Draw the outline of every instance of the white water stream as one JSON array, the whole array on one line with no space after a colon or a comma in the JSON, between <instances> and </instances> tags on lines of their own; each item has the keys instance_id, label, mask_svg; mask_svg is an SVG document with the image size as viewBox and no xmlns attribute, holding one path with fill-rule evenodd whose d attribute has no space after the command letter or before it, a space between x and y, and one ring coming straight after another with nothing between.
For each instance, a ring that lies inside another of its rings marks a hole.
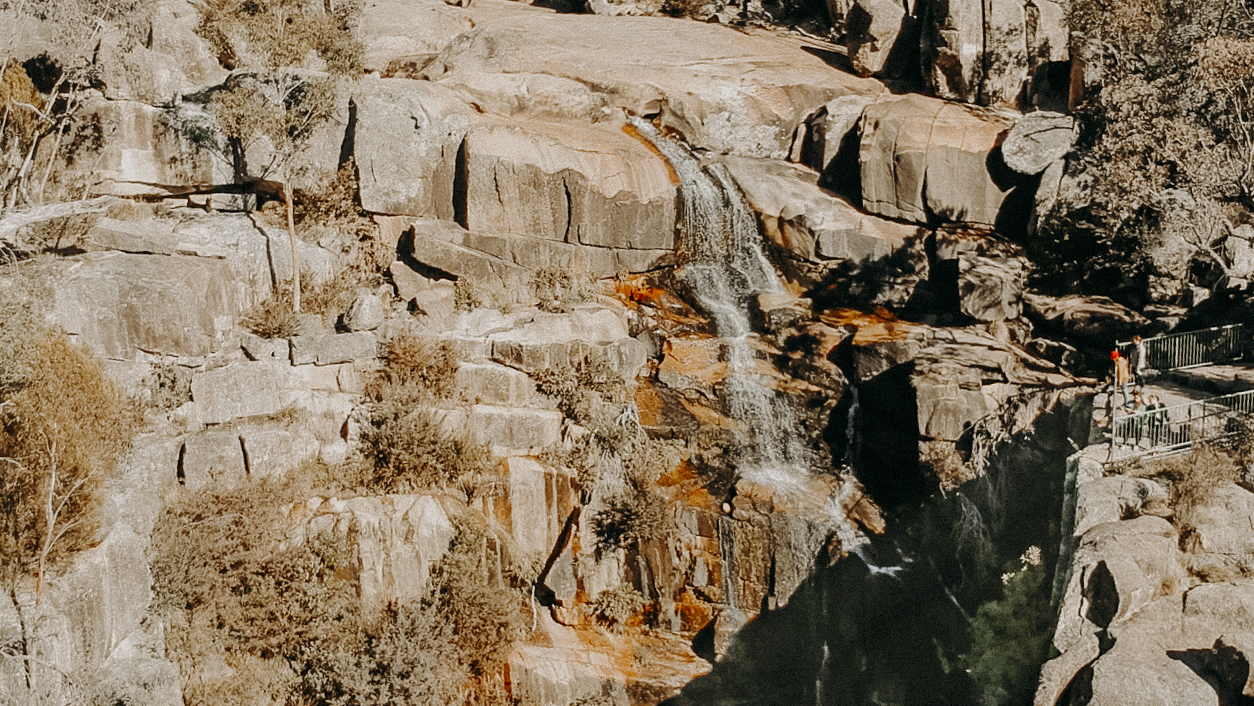
<instances>
[{"instance_id":1,"label":"white water stream","mask_svg":"<svg viewBox=\"0 0 1254 706\"><path fill-rule=\"evenodd\" d=\"M685 147L661 134L651 123L633 117L632 122L666 157L681 180L682 218L680 225L680 246L686 260L681 277L713 319L727 352L728 374L724 385L731 418L743 425L745 456L738 460L737 469L740 476L778 488L795 486L810 473L811 457L805 434L793 409L777 398L770 384L768 366L760 364L752 344L755 337L748 314L748 301L759 293L779 293L785 290L763 252L756 220L724 166L716 163L707 169Z\"/></svg>"}]
</instances>

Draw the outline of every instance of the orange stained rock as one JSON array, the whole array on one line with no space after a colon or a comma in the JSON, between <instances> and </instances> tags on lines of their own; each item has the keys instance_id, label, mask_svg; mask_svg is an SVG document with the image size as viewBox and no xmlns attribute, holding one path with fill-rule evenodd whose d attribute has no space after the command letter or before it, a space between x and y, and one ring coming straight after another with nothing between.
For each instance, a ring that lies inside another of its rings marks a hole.
<instances>
[{"instance_id":1,"label":"orange stained rock","mask_svg":"<svg viewBox=\"0 0 1254 706\"><path fill-rule=\"evenodd\" d=\"M662 423L665 403L663 399L656 389L649 385L638 385L634 398L637 407L638 417L642 426L649 427L657 427Z\"/></svg>"},{"instance_id":2,"label":"orange stained rock","mask_svg":"<svg viewBox=\"0 0 1254 706\"><path fill-rule=\"evenodd\" d=\"M659 487L676 490L670 497L684 505L699 508L707 512L717 513L719 509L719 502L709 491L697 473L695 468L685 460L669 471L661 475L656 482Z\"/></svg>"},{"instance_id":3,"label":"orange stained rock","mask_svg":"<svg viewBox=\"0 0 1254 706\"><path fill-rule=\"evenodd\" d=\"M653 154L663 161L668 171L669 178L671 183L676 186L680 185L681 181L676 171L664 154L631 123L625 122L622 127L624 133L640 142Z\"/></svg>"},{"instance_id":4,"label":"orange stained rock","mask_svg":"<svg viewBox=\"0 0 1254 706\"><path fill-rule=\"evenodd\" d=\"M637 278L633 280L625 280L616 282L615 287L616 293L626 300L646 305L656 309L674 319L683 322L691 322L695 320L695 313L689 305L680 298L667 290L649 285Z\"/></svg>"},{"instance_id":5,"label":"orange stained rock","mask_svg":"<svg viewBox=\"0 0 1254 706\"><path fill-rule=\"evenodd\" d=\"M852 326L857 329L852 345L858 346L881 342L907 339L910 333L917 329L918 325L897 319L893 314L883 307L877 307L873 314L854 309L835 309L823 312L819 317L823 323L833 326Z\"/></svg>"},{"instance_id":6,"label":"orange stained rock","mask_svg":"<svg viewBox=\"0 0 1254 706\"><path fill-rule=\"evenodd\" d=\"M727 375L727 364L722 358L722 343L717 339L709 337L693 336L689 337L667 339L664 350L664 358L658 371L694 379L710 385L720 383Z\"/></svg>"},{"instance_id":7,"label":"orange stained rock","mask_svg":"<svg viewBox=\"0 0 1254 706\"><path fill-rule=\"evenodd\" d=\"M686 410L702 425L731 430L736 430L744 428L742 424L710 408L683 398L678 398Z\"/></svg>"}]
</instances>

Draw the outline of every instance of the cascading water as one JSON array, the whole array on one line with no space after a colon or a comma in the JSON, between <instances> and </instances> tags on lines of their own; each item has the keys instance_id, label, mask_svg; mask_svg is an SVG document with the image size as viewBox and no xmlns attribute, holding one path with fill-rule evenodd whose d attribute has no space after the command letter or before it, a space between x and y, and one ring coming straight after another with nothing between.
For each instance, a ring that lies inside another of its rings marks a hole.
<instances>
[{"instance_id":1,"label":"cascading water","mask_svg":"<svg viewBox=\"0 0 1254 706\"><path fill-rule=\"evenodd\" d=\"M686 259L681 277L713 319L721 339L725 342L728 371L725 388L731 418L744 426L747 455L738 462L739 475L780 489L794 484L809 472L812 457L794 409L777 399L752 347L753 333L746 304L757 293L783 293L783 287L762 250L756 220L724 166L716 164L706 168L685 147L661 134L650 122L633 117L632 123L668 160L680 178L683 210L680 226L680 245Z\"/></svg>"}]
</instances>

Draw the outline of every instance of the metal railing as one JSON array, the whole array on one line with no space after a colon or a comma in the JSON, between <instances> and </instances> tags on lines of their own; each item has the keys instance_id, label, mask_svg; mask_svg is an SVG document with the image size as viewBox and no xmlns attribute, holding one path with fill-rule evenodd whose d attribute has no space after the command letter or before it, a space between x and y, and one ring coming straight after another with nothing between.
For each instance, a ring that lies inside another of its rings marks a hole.
<instances>
[{"instance_id":1,"label":"metal railing","mask_svg":"<svg viewBox=\"0 0 1254 706\"><path fill-rule=\"evenodd\" d=\"M1115 461L1150 455L1163 455L1188 449L1195 443L1204 442L1221 444L1244 432L1249 422L1254 420L1254 390L1242 392L1114 417L1112 422L1110 460Z\"/></svg>"},{"instance_id":2,"label":"metal railing","mask_svg":"<svg viewBox=\"0 0 1254 706\"><path fill-rule=\"evenodd\" d=\"M1147 368L1159 371L1166 371L1240 359L1244 356L1246 347L1243 325L1238 323L1219 327L1157 336L1143 339L1145 347ZM1123 341L1116 344L1118 350L1127 357L1134 346L1131 341Z\"/></svg>"}]
</instances>

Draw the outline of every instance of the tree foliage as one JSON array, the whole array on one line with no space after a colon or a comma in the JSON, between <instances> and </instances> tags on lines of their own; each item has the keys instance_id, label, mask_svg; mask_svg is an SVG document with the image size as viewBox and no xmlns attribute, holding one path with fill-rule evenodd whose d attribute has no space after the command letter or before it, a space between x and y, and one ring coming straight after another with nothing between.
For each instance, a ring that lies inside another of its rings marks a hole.
<instances>
[{"instance_id":1,"label":"tree foliage","mask_svg":"<svg viewBox=\"0 0 1254 706\"><path fill-rule=\"evenodd\" d=\"M1251 122L1253 75L1250 49L1254 49L1254 7L1220 0L1186 3L1165 0L1078 0L1070 5L1069 21L1101 75L1077 110L1084 127L1078 149L1080 161L1071 169L1079 185L1043 223L1039 248L1053 261L1037 273L1043 285L1059 290L1079 288L1116 296L1135 304L1151 299L1171 300L1187 280L1207 287L1224 275L1237 275L1223 246L1238 225L1254 220L1254 128Z\"/></svg>"}]
</instances>

